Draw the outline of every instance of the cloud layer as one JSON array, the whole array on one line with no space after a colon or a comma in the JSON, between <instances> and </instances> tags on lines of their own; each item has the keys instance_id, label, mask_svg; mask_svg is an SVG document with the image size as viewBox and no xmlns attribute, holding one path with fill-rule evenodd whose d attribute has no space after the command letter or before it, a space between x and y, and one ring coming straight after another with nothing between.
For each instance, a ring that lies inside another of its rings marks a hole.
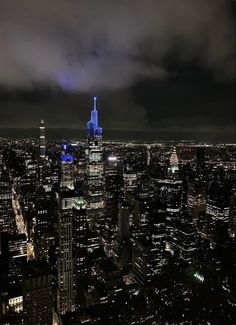
<instances>
[{"instance_id":1,"label":"cloud layer","mask_svg":"<svg viewBox=\"0 0 236 325\"><path fill-rule=\"evenodd\" d=\"M0 86L17 88L22 87L32 87L32 82L59 86L66 90L84 92L122 89L131 86L143 78L166 78L171 73L165 63L166 57L174 53L179 62L195 62L204 69L209 69L213 71L216 79L234 79L235 53L234 43L235 39L234 20L231 11L232 1L218 0L144 0L91 0L87 1L77 0L43 0L39 1L25 0L3 0L0 4Z\"/></svg>"}]
</instances>

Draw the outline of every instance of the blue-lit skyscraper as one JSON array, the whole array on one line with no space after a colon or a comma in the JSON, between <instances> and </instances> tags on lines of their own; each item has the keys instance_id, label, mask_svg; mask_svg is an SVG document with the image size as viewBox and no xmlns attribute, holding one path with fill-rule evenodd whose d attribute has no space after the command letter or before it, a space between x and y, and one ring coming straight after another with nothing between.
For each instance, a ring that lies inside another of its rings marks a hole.
<instances>
[{"instance_id":1,"label":"blue-lit skyscraper","mask_svg":"<svg viewBox=\"0 0 236 325\"><path fill-rule=\"evenodd\" d=\"M97 99L98 98L94 97L93 104L93 108L91 112L91 117L90 121L87 122L87 136L94 137L101 137L103 132L102 128L98 126L98 113L96 105Z\"/></svg>"},{"instance_id":2,"label":"blue-lit skyscraper","mask_svg":"<svg viewBox=\"0 0 236 325\"><path fill-rule=\"evenodd\" d=\"M98 125L98 113L96 107L96 97L94 97L93 108L91 112L91 120L87 124L87 137L88 141L86 151L86 199L88 204L87 207L87 218L91 227L99 228L103 225L104 205L104 170L103 155L103 151L101 143L102 135L102 129Z\"/></svg>"}]
</instances>

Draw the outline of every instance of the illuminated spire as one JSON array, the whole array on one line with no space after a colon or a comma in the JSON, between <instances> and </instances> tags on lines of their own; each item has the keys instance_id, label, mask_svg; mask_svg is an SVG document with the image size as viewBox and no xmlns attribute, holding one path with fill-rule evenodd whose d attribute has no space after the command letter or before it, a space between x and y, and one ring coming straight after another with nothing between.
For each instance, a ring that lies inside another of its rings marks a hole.
<instances>
[{"instance_id":1,"label":"illuminated spire","mask_svg":"<svg viewBox=\"0 0 236 325\"><path fill-rule=\"evenodd\" d=\"M87 122L87 135L90 137L101 137L102 135L102 128L99 127L98 122L98 118L97 103L97 99L95 96L93 99L93 108L91 111L91 118L89 122Z\"/></svg>"},{"instance_id":2,"label":"illuminated spire","mask_svg":"<svg viewBox=\"0 0 236 325\"><path fill-rule=\"evenodd\" d=\"M178 166L179 163L177 153L176 154L176 149L174 146L173 151L170 157L170 169L172 173L176 173L178 170L179 169Z\"/></svg>"},{"instance_id":3,"label":"illuminated spire","mask_svg":"<svg viewBox=\"0 0 236 325\"><path fill-rule=\"evenodd\" d=\"M94 97L93 104L93 110L97 110L96 107L96 103L97 99L98 98Z\"/></svg>"}]
</instances>

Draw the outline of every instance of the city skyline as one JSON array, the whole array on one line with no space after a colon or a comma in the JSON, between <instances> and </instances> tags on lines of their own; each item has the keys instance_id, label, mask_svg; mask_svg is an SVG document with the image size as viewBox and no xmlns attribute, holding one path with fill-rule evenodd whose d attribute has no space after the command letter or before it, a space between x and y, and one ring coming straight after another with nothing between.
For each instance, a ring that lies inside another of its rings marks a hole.
<instances>
[{"instance_id":1,"label":"city skyline","mask_svg":"<svg viewBox=\"0 0 236 325\"><path fill-rule=\"evenodd\" d=\"M104 141L97 105L97 98L93 97L84 126L87 139L67 140L51 140L47 138L47 127L44 120L39 121L38 138L8 139L0 138L0 290L1 294L0 319L1 324L58 324L63 325L88 323L117 325L124 324L161 324L235 324L236 216L235 183L235 144L199 144L192 142L148 142Z\"/></svg>"},{"instance_id":2,"label":"city skyline","mask_svg":"<svg viewBox=\"0 0 236 325\"><path fill-rule=\"evenodd\" d=\"M0 325L236 325L236 125L235 120L236 40L236 0L230 0L69 0L31 1L2 0L0 6Z\"/></svg>"},{"instance_id":3,"label":"city skyline","mask_svg":"<svg viewBox=\"0 0 236 325\"><path fill-rule=\"evenodd\" d=\"M110 129L106 130L104 138L107 140L126 140L141 141L141 140L154 142L157 141L189 141L203 143L233 143L235 139L235 135L236 129L230 130L220 128L211 132L204 127L200 130L196 129L184 129L179 130L175 128L171 128L170 130L164 129L144 129L130 130ZM88 133L99 132L102 136L103 128L99 127L98 124L97 97L93 97L93 108L91 111L91 119L87 124L86 133L83 127L78 129L68 128L49 128L47 124L48 139L58 139L62 138L75 140L79 138L85 139ZM34 137L38 137L37 128L10 128L0 128L0 137L11 137L15 138ZM41 124L45 123L44 119L40 118Z\"/></svg>"}]
</instances>

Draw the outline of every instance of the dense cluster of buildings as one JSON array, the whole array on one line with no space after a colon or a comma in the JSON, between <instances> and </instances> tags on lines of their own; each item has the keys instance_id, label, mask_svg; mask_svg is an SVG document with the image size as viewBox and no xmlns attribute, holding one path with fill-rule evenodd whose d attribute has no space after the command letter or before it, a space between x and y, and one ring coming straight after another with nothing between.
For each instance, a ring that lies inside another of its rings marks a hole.
<instances>
[{"instance_id":1,"label":"dense cluster of buildings","mask_svg":"<svg viewBox=\"0 0 236 325\"><path fill-rule=\"evenodd\" d=\"M236 324L236 145L211 145L180 142L151 143L108 141L102 139L103 131L99 124L96 98L94 98L91 118L87 124L85 141L46 140L45 123L41 120L39 141L34 139L12 140L0 138L0 324L188 324Z\"/></svg>"}]
</instances>

